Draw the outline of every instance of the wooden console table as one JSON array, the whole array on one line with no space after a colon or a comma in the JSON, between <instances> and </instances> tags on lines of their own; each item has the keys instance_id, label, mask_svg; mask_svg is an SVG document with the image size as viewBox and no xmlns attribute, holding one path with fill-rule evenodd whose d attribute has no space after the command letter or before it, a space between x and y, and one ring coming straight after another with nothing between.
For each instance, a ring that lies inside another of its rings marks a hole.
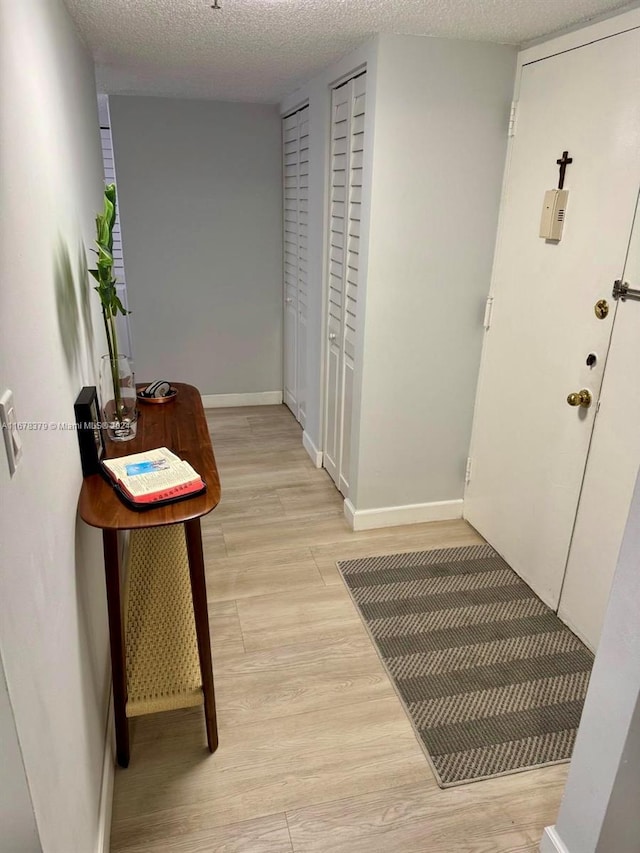
<instances>
[{"instance_id":1,"label":"wooden console table","mask_svg":"<svg viewBox=\"0 0 640 853\"><path fill-rule=\"evenodd\" d=\"M165 446L192 465L206 483L207 491L202 495L166 506L139 512L130 509L120 500L111 486L98 474L84 479L79 502L79 514L87 524L102 529L110 639L117 754L119 766L128 767L130 751L127 708L128 688L127 683L125 623L121 590L121 577L117 534L119 530L139 531L143 529L184 524L186 547L205 715L208 747L214 753L218 743L204 564L201 535L200 518L215 508L220 498L220 483L204 411L198 390L191 385L175 383L178 393L175 401L162 405L140 405L136 439L126 442L107 441L107 457L114 458Z\"/></svg>"}]
</instances>

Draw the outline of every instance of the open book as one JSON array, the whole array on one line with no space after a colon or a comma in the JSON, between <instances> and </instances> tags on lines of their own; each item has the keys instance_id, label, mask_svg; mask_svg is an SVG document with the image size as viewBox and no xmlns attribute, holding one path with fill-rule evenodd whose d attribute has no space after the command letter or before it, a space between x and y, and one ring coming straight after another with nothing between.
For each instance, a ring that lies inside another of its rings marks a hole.
<instances>
[{"instance_id":1,"label":"open book","mask_svg":"<svg viewBox=\"0 0 640 853\"><path fill-rule=\"evenodd\" d=\"M182 460L165 447L155 449L123 457L103 460L101 465L124 500L135 508L148 508L170 503L202 493L206 490L206 484L188 462Z\"/></svg>"}]
</instances>

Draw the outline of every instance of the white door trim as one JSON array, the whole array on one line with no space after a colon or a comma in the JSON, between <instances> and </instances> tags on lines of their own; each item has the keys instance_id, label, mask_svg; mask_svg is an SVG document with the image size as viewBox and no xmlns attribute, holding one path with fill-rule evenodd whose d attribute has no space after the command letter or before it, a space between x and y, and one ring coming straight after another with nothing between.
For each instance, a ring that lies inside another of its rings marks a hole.
<instances>
[{"instance_id":1,"label":"white door trim","mask_svg":"<svg viewBox=\"0 0 640 853\"><path fill-rule=\"evenodd\" d=\"M110 688L108 698L108 707L104 746L102 779L98 821L98 833L96 845L96 853L109 853L110 844L115 774L115 735L112 693Z\"/></svg>"},{"instance_id":2,"label":"white door trim","mask_svg":"<svg viewBox=\"0 0 640 853\"><path fill-rule=\"evenodd\" d=\"M348 498L344 502L344 514L347 521L354 531L382 528L436 521L450 520L462 518L463 500L454 500L357 510Z\"/></svg>"},{"instance_id":3,"label":"white door trim","mask_svg":"<svg viewBox=\"0 0 640 853\"><path fill-rule=\"evenodd\" d=\"M242 393L201 395L202 401L204 408L215 408L248 406L271 405L278 405L283 403L283 393L281 389L277 391L269 391Z\"/></svg>"},{"instance_id":4,"label":"white door trim","mask_svg":"<svg viewBox=\"0 0 640 853\"><path fill-rule=\"evenodd\" d=\"M315 467L316 468L321 468L323 464L323 452L317 448L307 430L303 431L302 441L303 445Z\"/></svg>"},{"instance_id":5,"label":"white door trim","mask_svg":"<svg viewBox=\"0 0 640 853\"><path fill-rule=\"evenodd\" d=\"M613 15L601 21L594 23L544 42L519 51L517 62L517 82L519 77L522 66L570 50L587 45L592 42L614 36L634 28L640 27L640 8L636 8Z\"/></svg>"},{"instance_id":6,"label":"white door trim","mask_svg":"<svg viewBox=\"0 0 640 853\"><path fill-rule=\"evenodd\" d=\"M558 834L555 826L547 826L544 831L540 843L539 849L540 853L570 853L569 849L565 845Z\"/></svg>"}]
</instances>

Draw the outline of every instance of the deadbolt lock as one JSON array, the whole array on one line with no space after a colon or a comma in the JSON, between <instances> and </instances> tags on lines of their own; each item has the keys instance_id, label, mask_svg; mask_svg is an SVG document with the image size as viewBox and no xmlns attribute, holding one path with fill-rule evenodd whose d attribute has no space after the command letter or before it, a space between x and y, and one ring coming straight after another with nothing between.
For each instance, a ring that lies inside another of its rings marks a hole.
<instances>
[{"instance_id":1,"label":"deadbolt lock","mask_svg":"<svg viewBox=\"0 0 640 853\"><path fill-rule=\"evenodd\" d=\"M605 319L609 312L609 306L607 300L603 299L599 299L596 303L594 307L594 311L598 319Z\"/></svg>"},{"instance_id":2,"label":"deadbolt lock","mask_svg":"<svg viewBox=\"0 0 640 853\"><path fill-rule=\"evenodd\" d=\"M567 398L567 402L570 406L575 407L579 406L583 408L589 408L592 402L592 395L588 389L582 389L582 391L570 393Z\"/></svg>"}]
</instances>

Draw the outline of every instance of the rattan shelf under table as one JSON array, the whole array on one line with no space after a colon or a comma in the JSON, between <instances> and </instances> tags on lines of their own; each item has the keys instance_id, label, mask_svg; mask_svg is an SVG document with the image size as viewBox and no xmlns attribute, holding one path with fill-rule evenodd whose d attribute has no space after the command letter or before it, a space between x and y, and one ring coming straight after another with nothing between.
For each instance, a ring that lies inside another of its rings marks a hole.
<instances>
[{"instance_id":1,"label":"rattan shelf under table","mask_svg":"<svg viewBox=\"0 0 640 853\"><path fill-rule=\"evenodd\" d=\"M192 602L187 550L183 524L136 530L131 533L125 602L125 636L127 683L128 689L126 716L131 717L203 704L202 680L200 672L195 620Z\"/></svg>"}]
</instances>

